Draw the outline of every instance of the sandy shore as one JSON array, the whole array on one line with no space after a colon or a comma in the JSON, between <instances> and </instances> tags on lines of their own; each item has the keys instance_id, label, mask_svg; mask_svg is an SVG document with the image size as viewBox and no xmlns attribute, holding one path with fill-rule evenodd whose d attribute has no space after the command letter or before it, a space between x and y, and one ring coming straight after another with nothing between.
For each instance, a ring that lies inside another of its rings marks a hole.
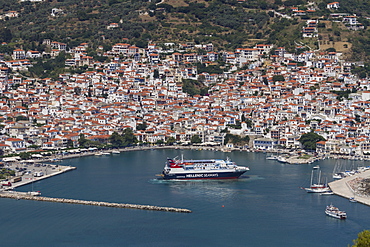
<instances>
[{"instance_id":1,"label":"sandy shore","mask_svg":"<svg viewBox=\"0 0 370 247\"><path fill-rule=\"evenodd\" d=\"M368 171L363 172L347 177L341 179L333 182L329 183L329 186L334 193L335 194L339 196L341 196L348 199L354 197L357 201L366 205L370 206L370 197L362 196L361 196L357 194L355 196L355 193L351 187L348 185L350 184L352 180L360 180L368 178L370 178L370 170L366 170Z\"/></svg>"}]
</instances>

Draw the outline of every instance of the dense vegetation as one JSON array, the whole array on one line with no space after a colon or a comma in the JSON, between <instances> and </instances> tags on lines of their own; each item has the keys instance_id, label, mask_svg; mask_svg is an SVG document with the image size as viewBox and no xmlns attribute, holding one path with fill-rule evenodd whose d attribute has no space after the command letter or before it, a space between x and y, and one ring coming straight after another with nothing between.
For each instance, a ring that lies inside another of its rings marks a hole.
<instances>
[{"instance_id":1,"label":"dense vegetation","mask_svg":"<svg viewBox=\"0 0 370 247\"><path fill-rule=\"evenodd\" d=\"M187 93L192 96L197 95L201 95L203 96L207 94L208 93L208 89L202 82L198 80L184 79L182 83L182 87L184 92Z\"/></svg>"},{"instance_id":2,"label":"dense vegetation","mask_svg":"<svg viewBox=\"0 0 370 247\"><path fill-rule=\"evenodd\" d=\"M127 128L126 128L121 135L116 132L114 132L109 138L109 140L113 148L120 148L130 146L137 143L137 140L131 129Z\"/></svg>"},{"instance_id":3,"label":"dense vegetation","mask_svg":"<svg viewBox=\"0 0 370 247\"><path fill-rule=\"evenodd\" d=\"M107 43L119 41L126 38L143 47L149 40L160 41L176 40L180 41L192 41L196 43L211 42L230 48L243 45L250 39L261 39L281 45L294 46L294 40L299 39L301 27L298 22L300 18L290 20L274 16L274 10L284 13L291 13L290 7L299 6L301 10L306 8L307 0L268 1L260 0L253 0L242 2L234 0L180 1L172 5L165 1L159 5L159 0L150 2L142 0L70 0L45 1L40 3L22 2L14 0L0 2L0 9L5 13L9 11L18 11L21 15L17 18L8 18L1 23L0 34L2 41L9 42L13 37L20 41L24 41L24 45L38 48L41 41L46 38L67 43L71 47L82 42L89 41L93 43ZM341 3L341 11L356 13L360 16L368 14L370 8L366 0L350 0ZM325 6L329 1L316 0L319 7L316 16L329 13ZM106 29L110 23L119 23L119 28L113 29ZM62 10L56 17L51 16L51 11L56 8Z\"/></svg>"},{"instance_id":4,"label":"dense vegetation","mask_svg":"<svg viewBox=\"0 0 370 247\"><path fill-rule=\"evenodd\" d=\"M319 29L324 33L319 35L319 40L337 41L346 41L352 44L351 53L347 56L355 60L361 60L365 62L364 69L357 70L361 76L369 74L370 63L370 31L368 27L370 22L366 17L370 16L370 6L367 0L349 0L340 2L341 7L337 10L328 10L325 5L332 0L315 0L313 6L316 11L303 16L290 19L279 16L276 12L283 14L292 15L292 6L297 7L301 10L305 10L309 7L308 0L251 0L247 1L227 0L163 0L56 0L46 0L42 2L21 2L17 0L0 1L0 14L4 14L11 10L19 12L19 17L15 18L6 17L0 24L0 42L5 42L9 44L0 46L0 53L9 53L16 48L44 51L48 48L42 42L46 39L65 43L71 48L83 42L89 42L88 56L92 56L97 60L102 61L106 59L97 53L96 48L101 45L107 52L115 42L128 42L144 48L150 42L192 42L196 44L213 42L216 50L225 49L230 50L243 46L251 46L257 43L269 43L284 47L290 52L294 52L297 45L303 43L315 49L319 48L317 39L302 38L301 31L307 20L311 18L320 20ZM365 26L365 30L349 31L343 25L335 24L328 29L323 21L328 20L331 12L356 14L359 21ZM60 68L59 61L47 65L37 60L35 68L31 70L32 75L55 78L60 71L55 69L52 73L49 67ZM222 73L222 66L216 65L205 67L198 65L199 70L210 73ZM119 23L118 28L108 29L109 23ZM53 9L60 9L59 13L54 16L51 15ZM42 71L48 72L42 75Z\"/></svg>"},{"instance_id":5,"label":"dense vegetation","mask_svg":"<svg viewBox=\"0 0 370 247\"><path fill-rule=\"evenodd\" d=\"M358 234L358 238L354 240L353 239L354 244L353 247L366 247L370 246L370 231L368 230L364 230Z\"/></svg>"},{"instance_id":6,"label":"dense vegetation","mask_svg":"<svg viewBox=\"0 0 370 247\"><path fill-rule=\"evenodd\" d=\"M239 146L248 145L250 139L249 136L246 136L242 137L239 135L234 135L229 133L225 135L224 144L231 143L235 145L241 145Z\"/></svg>"},{"instance_id":7,"label":"dense vegetation","mask_svg":"<svg viewBox=\"0 0 370 247\"><path fill-rule=\"evenodd\" d=\"M0 179L4 179L10 176L14 176L15 175L15 171L11 170L7 168L4 168L0 169Z\"/></svg>"},{"instance_id":8,"label":"dense vegetation","mask_svg":"<svg viewBox=\"0 0 370 247\"><path fill-rule=\"evenodd\" d=\"M316 143L320 141L325 141L325 138L321 136L320 135L313 132L311 132L309 133L303 134L299 140L299 141L302 145L305 150L309 151L316 150Z\"/></svg>"}]
</instances>

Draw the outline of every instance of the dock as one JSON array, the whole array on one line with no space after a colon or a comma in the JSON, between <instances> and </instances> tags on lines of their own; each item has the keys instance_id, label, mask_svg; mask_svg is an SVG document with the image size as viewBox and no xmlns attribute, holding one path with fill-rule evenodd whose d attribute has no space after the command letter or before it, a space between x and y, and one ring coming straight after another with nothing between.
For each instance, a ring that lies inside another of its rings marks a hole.
<instances>
[{"instance_id":1,"label":"dock","mask_svg":"<svg viewBox=\"0 0 370 247\"><path fill-rule=\"evenodd\" d=\"M4 190L11 190L18 187L23 186L27 184L52 177L66 172L71 171L76 169L76 167L68 166L59 166L57 170L49 173L49 174L38 177L34 177L34 176L28 178L24 178L26 176L23 176L23 179L21 181L17 182L13 182L11 187L7 188L4 188Z\"/></svg>"},{"instance_id":2,"label":"dock","mask_svg":"<svg viewBox=\"0 0 370 247\"><path fill-rule=\"evenodd\" d=\"M355 200L360 203L370 206L370 195L360 195L353 190L350 185L350 184L357 183L357 181L359 181L363 179L370 178L370 170L369 170L350 176L331 182L328 184L333 193L339 196L349 199L355 197Z\"/></svg>"},{"instance_id":3,"label":"dock","mask_svg":"<svg viewBox=\"0 0 370 247\"><path fill-rule=\"evenodd\" d=\"M145 210L160 211L172 212L183 213L191 213L192 211L188 209L177 208L171 207L166 207L146 205L129 204L119 203L104 202L92 201L72 199L58 198L47 197L39 196L34 196L27 193L22 192L10 191L5 191L0 193L0 198L7 198L19 200L30 200L47 202L64 203L95 206L108 207L120 208Z\"/></svg>"}]
</instances>

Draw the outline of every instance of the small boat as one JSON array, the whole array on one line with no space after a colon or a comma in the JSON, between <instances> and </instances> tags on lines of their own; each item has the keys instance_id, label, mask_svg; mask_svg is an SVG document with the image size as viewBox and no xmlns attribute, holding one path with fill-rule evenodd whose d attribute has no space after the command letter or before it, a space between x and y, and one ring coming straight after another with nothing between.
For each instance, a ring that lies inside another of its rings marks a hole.
<instances>
[{"instance_id":1,"label":"small boat","mask_svg":"<svg viewBox=\"0 0 370 247\"><path fill-rule=\"evenodd\" d=\"M37 196L41 195L41 192L39 191L31 191L27 192L27 194L33 196Z\"/></svg>"},{"instance_id":2,"label":"small boat","mask_svg":"<svg viewBox=\"0 0 370 247\"><path fill-rule=\"evenodd\" d=\"M265 159L270 160L276 160L279 158L276 156L269 156Z\"/></svg>"},{"instance_id":3,"label":"small boat","mask_svg":"<svg viewBox=\"0 0 370 247\"><path fill-rule=\"evenodd\" d=\"M333 174L333 179L341 179L345 177L346 175L342 172L337 173Z\"/></svg>"},{"instance_id":4,"label":"small boat","mask_svg":"<svg viewBox=\"0 0 370 247\"><path fill-rule=\"evenodd\" d=\"M342 168L342 165L339 160L338 160L335 165L334 167L333 174L333 179L341 179L345 177L345 174L339 170L343 169Z\"/></svg>"},{"instance_id":5,"label":"small boat","mask_svg":"<svg viewBox=\"0 0 370 247\"><path fill-rule=\"evenodd\" d=\"M350 200L348 201L353 202L357 202L357 200L353 197L352 197L348 199Z\"/></svg>"},{"instance_id":6,"label":"small boat","mask_svg":"<svg viewBox=\"0 0 370 247\"><path fill-rule=\"evenodd\" d=\"M282 163L287 163L287 158L283 156L279 156L275 159L278 161Z\"/></svg>"},{"instance_id":7,"label":"small boat","mask_svg":"<svg viewBox=\"0 0 370 247\"><path fill-rule=\"evenodd\" d=\"M327 192L320 193L320 195L331 195L335 194L331 191L327 191Z\"/></svg>"},{"instance_id":8,"label":"small boat","mask_svg":"<svg viewBox=\"0 0 370 247\"><path fill-rule=\"evenodd\" d=\"M325 214L331 217L333 217L339 219L346 219L347 217L346 212L344 211L339 210L336 206L335 208L331 203L330 205L326 207Z\"/></svg>"},{"instance_id":9,"label":"small boat","mask_svg":"<svg viewBox=\"0 0 370 247\"><path fill-rule=\"evenodd\" d=\"M116 150L114 150L113 149L112 154L120 154L120 151Z\"/></svg>"}]
</instances>

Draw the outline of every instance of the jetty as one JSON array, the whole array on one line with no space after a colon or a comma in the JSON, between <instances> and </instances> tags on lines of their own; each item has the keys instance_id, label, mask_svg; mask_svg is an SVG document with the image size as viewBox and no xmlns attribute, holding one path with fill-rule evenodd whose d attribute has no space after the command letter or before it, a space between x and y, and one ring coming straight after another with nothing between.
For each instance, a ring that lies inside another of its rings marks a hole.
<instances>
[{"instance_id":1,"label":"jetty","mask_svg":"<svg viewBox=\"0 0 370 247\"><path fill-rule=\"evenodd\" d=\"M363 204L370 206L370 196L365 194L361 194L357 191L352 188L354 188L363 183L363 179L369 179L370 177L370 170L368 170L363 172L334 181L328 184L333 193L339 196L349 199L355 197L356 201Z\"/></svg>"},{"instance_id":2,"label":"jetty","mask_svg":"<svg viewBox=\"0 0 370 247\"><path fill-rule=\"evenodd\" d=\"M156 206L146 205L128 204L120 203L102 202L94 201L80 200L74 199L56 198L40 196L35 196L25 193L13 191L5 191L0 193L0 198L7 198L19 200L30 200L47 202L64 203L75 204L95 206L108 207L120 208L135 209L145 210L160 211L172 212L183 213L191 213L192 211L188 209L169 207Z\"/></svg>"}]
</instances>

